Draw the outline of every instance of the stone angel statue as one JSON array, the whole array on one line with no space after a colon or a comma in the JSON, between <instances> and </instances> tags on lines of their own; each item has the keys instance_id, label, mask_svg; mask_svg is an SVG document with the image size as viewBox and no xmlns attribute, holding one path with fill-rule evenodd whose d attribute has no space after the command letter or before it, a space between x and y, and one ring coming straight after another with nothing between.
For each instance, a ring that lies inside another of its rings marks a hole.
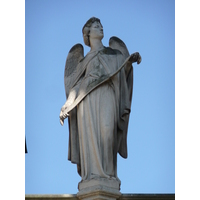
<instances>
[{"instance_id":1,"label":"stone angel statue","mask_svg":"<svg viewBox=\"0 0 200 200\"><path fill-rule=\"evenodd\" d=\"M65 119L68 118L69 130L69 140L68 159L73 163L77 164L78 172L82 179L81 183L85 181L105 179L116 180L120 186L120 181L117 175L117 152L124 158L127 158L127 135L129 118L131 107L133 84L133 70L132 63L137 62L138 65L141 61L141 55L137 52L130 55L123 41L116 37L111 37L109 41L109 47L103 46L102 39L104 36L102 24L98 18L92 17L87 21L82 30L85 45L90 46L90 50L85 57L82 44L77 44L71 48L67 57L66 61L64 77L65 90L67 99L60 112L60 123L63 125Z\"/></svg>"}]
</instances>

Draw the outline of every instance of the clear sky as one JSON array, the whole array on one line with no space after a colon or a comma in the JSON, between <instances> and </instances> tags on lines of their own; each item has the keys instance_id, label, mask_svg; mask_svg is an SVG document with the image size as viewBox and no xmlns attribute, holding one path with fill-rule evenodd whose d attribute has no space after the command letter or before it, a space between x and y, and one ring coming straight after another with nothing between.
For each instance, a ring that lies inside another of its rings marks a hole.
<instances>
[{"instance_id":1,"label":"clear sky","mask_svg":"<svg viewBox=\"0 0 200 200\"><path fill-rule=\"evenodd\" d=\"M80 178L76 171L76 166L67 160L68 152L68 124L60 125L59 120L60 109L65 102L64 79L64 68L66 58L71 47L77 43L81 43L84 47L84 54L90 50L84 44L82 34L82 27L91 16L99 17L104 28L104 35L103 44L107 47L110 36L117 36L125 42L130 53L139 52L143 58L140 65L134 64L134 84L132 105L128 133L128 158L124 159L118 156L118 175L121 180L121 193L175 193L175 0L141 0L109 1L105 0L99 1L35 0L25 0L25 130L28 152L25 156L25 194L74 194L78 192L77 186Z\"/></svg>"}]
</instances>

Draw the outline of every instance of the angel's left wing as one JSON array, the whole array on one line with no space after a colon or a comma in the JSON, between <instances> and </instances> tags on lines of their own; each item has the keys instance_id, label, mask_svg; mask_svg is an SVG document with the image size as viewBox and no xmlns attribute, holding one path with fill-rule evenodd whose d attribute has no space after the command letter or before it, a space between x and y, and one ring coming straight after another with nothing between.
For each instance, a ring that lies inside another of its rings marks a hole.
<instances>
[{"instance_id":1,"label":"angel's left wing","mask_svg":"<svg viewBox=\"0 0 200 200\"><path fill-rule=\"evenodd\" d=\"M68 98L69 92L70 89L74 82L74 80L76 73L78 64L83 57L84 57L84 53L83 46L80 44L75 44L70 50L67 57L65 66L64 79L65 90L66 94L66 98Z\"/></svg>"}]
</instances>

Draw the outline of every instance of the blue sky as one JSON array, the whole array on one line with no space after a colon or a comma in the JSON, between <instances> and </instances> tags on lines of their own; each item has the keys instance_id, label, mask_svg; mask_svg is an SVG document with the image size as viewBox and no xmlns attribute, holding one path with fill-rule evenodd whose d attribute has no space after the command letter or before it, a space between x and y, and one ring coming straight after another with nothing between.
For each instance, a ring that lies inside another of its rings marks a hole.
<instances>
[{"instance_id":1,"label":"blue sky","mask_svg":"<svg viewBox=\"0 0 200 200\"><path fill-rule=\"evenodd\" d=\"M118 156L118 175L121 180L121 193L175 193L175 2L171 0L161 0L114 1L102 1L98 2L94 1L38 0L25 0L25 130L28 152L25 156L25 194L74 194L78 192L77 187L80 178L76 171L76 166L67 160L68 150L68 126L66 122L62 128L59 122L59 115L60 109L65 102L64 81L64 70L65 62L68 52L75 43L83 43L85 55L90 49L84 45L81 30L86 21L92 16L99 17L104 28L104 35L103 44L107 47L110 36L117 36L125 42L130 53L140 52L143 61L140 65L134 64L134 82L132 106L128 134L128 159L124 159Z\"/></svg>"}]
</instances>

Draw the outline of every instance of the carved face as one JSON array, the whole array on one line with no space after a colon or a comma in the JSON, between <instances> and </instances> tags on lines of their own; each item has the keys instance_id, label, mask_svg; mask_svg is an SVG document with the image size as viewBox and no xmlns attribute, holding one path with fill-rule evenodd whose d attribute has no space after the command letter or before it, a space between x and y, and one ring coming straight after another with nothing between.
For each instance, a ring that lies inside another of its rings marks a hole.
<instances>
[{"instance_id":1,"label":"carved face","mask_svg":"<svg viewBox=\"0 0 200 200\"><path fill-rule=\"evenodd\" d=\"M90 39L100 39L100 40L104 37L103 28L103 27L99 22L95 21L91 26L90 28L90 32L89 35Z\"/></svg>"}]
</instances>

